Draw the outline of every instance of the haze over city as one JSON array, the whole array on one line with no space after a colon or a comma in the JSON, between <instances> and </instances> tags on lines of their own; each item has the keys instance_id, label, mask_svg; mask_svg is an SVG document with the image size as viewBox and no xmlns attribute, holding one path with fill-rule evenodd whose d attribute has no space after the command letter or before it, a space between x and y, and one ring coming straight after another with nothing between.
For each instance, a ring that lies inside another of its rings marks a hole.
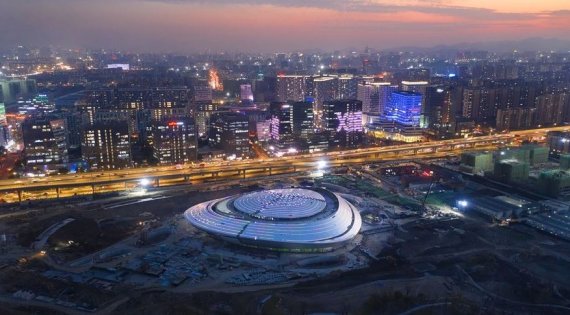
<instances>
[{"instance_id":1,"label":"haze over city","mask_svg":"<svg viewBox=\"0 0 570 315\"><path fill-rule=\"evenodd\" d=\"M0 0L0 27L3 31L0 44L12 43L46 45L58 45L75 48L97 48L118 49L145 52L201 52L206 50L217 51L267 52L301 50L345 50L367 46L380 49L416 46L428 47L443 44L513 40L537 37L570 40L570 2L563 0L523 1L509 0L502 1L484 0L447 1L429 0L385 1L381 0L295 0L291 1L263 0L95 0L28 0L22 1Z\"/></svg>"},{"instance_id":2,"label":"haze over city","mask_svg":"<svg viewBox=\"0 0 570 315\"><path fill-rule=\"evenodd\" d=\"M353 315L565 315L570 314L570 0L288 0L0 0L0 315L44 314Z\"/></svg>"}]
</instances>

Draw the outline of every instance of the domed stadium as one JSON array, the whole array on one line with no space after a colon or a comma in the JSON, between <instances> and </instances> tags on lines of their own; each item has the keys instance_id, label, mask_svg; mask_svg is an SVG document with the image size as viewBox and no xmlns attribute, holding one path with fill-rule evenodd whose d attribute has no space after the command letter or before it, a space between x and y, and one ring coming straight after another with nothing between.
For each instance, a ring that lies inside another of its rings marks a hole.
<instances>
[{"instance_id":1,"label":"domed stadium","mask_svg":"<svg viewBox=\"0 0 570 315\"><path fill-rule=\"evenodd\" d=\"M187 210L184 215L193 226L211 235L236 244L279 251L310 252L330 251L352 239L359 232L362 222L358 210L346 200L337 194L323 189L311 189L291 188L259 191L217 199L195 205Z\"/></svg>"}]
</instances>

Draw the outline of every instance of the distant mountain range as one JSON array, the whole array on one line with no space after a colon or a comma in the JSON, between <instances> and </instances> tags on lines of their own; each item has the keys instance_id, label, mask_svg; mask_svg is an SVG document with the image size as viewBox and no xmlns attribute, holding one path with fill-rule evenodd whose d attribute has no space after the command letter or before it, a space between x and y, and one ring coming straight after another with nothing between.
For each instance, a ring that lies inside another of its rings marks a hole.
<instances>
[{"instance_id":1,"label":"distant mountain range","mask_svg":"<svg viewBox=\"0 0 570 315\"><path fill-rule=\"evenodd\" d=\"M565 40L553 38L546 38L537 37L519 40L491 41L468 43L462 43L447 45L439 45L431 47L415 47L411 46L395 48L385 50L392 51L411 51L434 52L451 52L464 51L483 50L500 53L505 53L517 50L521 52L528 51L547 51L570 52L570 40Z\"/></svg>"}]
</instances>

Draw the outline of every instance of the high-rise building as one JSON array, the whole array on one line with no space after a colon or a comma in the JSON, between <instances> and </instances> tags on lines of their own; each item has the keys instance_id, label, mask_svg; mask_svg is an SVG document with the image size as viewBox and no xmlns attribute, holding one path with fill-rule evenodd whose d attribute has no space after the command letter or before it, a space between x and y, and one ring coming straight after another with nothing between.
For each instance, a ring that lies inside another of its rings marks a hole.
<instances>
[{"instance_id":1,"label":"high-rise building","mask_svg":"<svg viewBox=\"0 0 570 315\"><path fill-rule=\"evenodd\" d=\"M152 97L152 93L150 88L119 88L116 93L117 93L118 108L123 109L128 109L139 110L146 109L151 107Z\"/></svg>"},{"instance_id":2,"label":"high-rise building","mask_svg":"<svg viewBox=\"0 0 570 315\"><path fill-rule=\"evenodd\" d=\"M337 78L333 77L318 77L313 79L314 91L314 107L313 111L315 116L315 126L319 129L324 128L324 111L323 106L325 102L331 101L337 99L338 93L338 89Z\"/></svg>"},{"instance_id":3,"label":"high-rise building","mask_svg":"<svg viewBox=\"0 0 570 315\"><path fill-rule=\"evenodd\" d=\"M422 96L421 104L420 117L420 128L427 128L428 124L426 116L427 116L427 111L425 107L426 103L425 98L426 90L429 85L429 81L401 81L401 89L402 91L418 93Z\"/></svg>"},{"instance_id":4,"label":"high-rise building","mask_svg":"<svg viewBox=\"0 0 570 315\"><path fill-rule=\"evenodd\" d=\"M500 109L497 111L496 122L496 128L499 130L514 130L527 129L531 128L536 125L536 120L537 108L512 108L510 109Z\"/></svg>"},{"instance_id":5,"label":"high-rise building","mask_svg":"<svg viewBox=\"0 0 570 315\"><path fill-rule=\"evenodd\" d=\"M19 114L30 115L38 115L49 114L55 111L55 103L51 102L46 94L39 94L32 98L24 100L20 100L17 102L18 106L18 110Z\"/></svg>"},{"instance_id":6,"label":"high-rise building","mask_svg":"<svg viewBox=\"0 0 570 315\"><path fill-rule=\"evenodd\" d=\"M197 141L195 124L192 118L175 118L171 119L165 118L160 121L153 121L151 125L152 143L154 155L160 164L167 165L188 163L197 159Z\"/></svg>"},{"instance_id":7,"label":"high-rise building","mask_svg":"<svg viewBox=\"0 0 570 315\"><path fill-rule=\"evenodd\" d=\"M71 148L77 148L81 146L83 125L82 118L81 114L73 108L70 109L57 114L61 119L65 119L66 123L67 133L68 146L71 150Z\"/></svg>"},{"instance_id":8,"label":"high-rise building","mask_svg":"<svg viewBox=\"0 0 570 315\"><path fill-rule=\"evenodd\" d=\"M271 116L270 129L271 139L277 141L281 141L291 139L293 134L292 127L292 121L293 117L292 110L292 106L288 103L272 103L271 106Z\"/></svg>"},{"instance_id":9,"label":"high-rise building","mask_svg":"<svg viewBox=\"0 0 570 315\"><path fill-rule=\"evenodd\" d=\"M312 102L296 102L291 104L292 116L292 132L296 137L307 138L313 133L314 129L314 117L313 106Z\"/></svg>"},{"instance_id":10,"label":"high-rise building","mask_svg":"<svg viewBox=\"0 0 570 315\"><path fill-rule=\"evenodd\" d=\"M281 126L282 124L281 119L277 116L275 115L270 118L270 138L271 140L280 141L282 135L285 136L285 132L280 131L282 130ZM287 126L287 124L283 123L284 126Z\"/></svg>"},{"instance_id":11,"label":"high-rise building","mask_svg":"<svg viewBox=\"0 0 570 315\"><path fill-rule=\"evenodd\" d=\"M189 89L186 87L160 87L152 89L152 101L151 108L179 108L187 107L189 103Z\"/></svg>"},{"instance_id":12,"label":"high-rise building","mask_svg":"<svg viewBox=\"0 0 570 315\"><path fill-rule=\"evenodd\" d=\"M5 126L7 126L6 110L5 105L3 102L0 102L0 125Z\"/></svg>"},{"instance_id":13,"label":"high-rise building","mask_svg":"<svg viewBox=\"0 0 570 315\"><path fill-rule=\"evenodd\" d=\"M293 138L307 138L314 130L314 123L313 106L312 102L295 102L291 103L273 103L271 107L271 135L273 140L289 140Z\"/></svg>"},{"instance_id":14,"label":"high-rise building","mask_svg":"<svg viewBox=\"0 0 570 315\"><path fill-rule=\"evenodd\" d=\"M337 80L338 84L338 92L337 99L357 99L357 94L358 78L352 75L340 75Z\"/></svg>"},{"instance_id":15,"label":"high-rise building","mask_svg":"<svg viewBox=\"0 0 570 315\"><path fill-rule=\"evenodd\" d=\"M193 114L190 104L189 91L187 87L171 87L167 88L156 88L152 89L152 95L151 112L154 120L162 120L163 117L184 116L192 116Z\"/></svg>"},{"instance_id":16,"label":"high-rise building","mask_svg":"<svg viewBox=\"0 0 570 315\"><path fill-rule=\"evenodd\" d=\"M402 74L404 79L408 81L409 82L421 82L429 80L431 76L431 72L429 69L421 68L411 68L409 69L405 69Z\"/></svg>"},{"instance_id":17,"label":"high-rise building","mask_svg":"<svg viewBox=\"0 0 570 315\"><path fill-rule=\"evenodd\" d=\"M539 83L533 82L526 82L518 80L508 80L506 81L500 81L496 83L498 107L500 109L523 108L531 108L536 106L536 98L543 93L543 87L541 87Z\"/></svg>"},{"instance_id":18,"label":"high-rise building","mask_svg":"<svg viewBox=\"0 0 570 315\"><path fill-rule=\"evenodd\" d=\"M537 118L536 123L541 126L545 126L558 125L567 121L570 117L570 94L562 93L555 94L548 94L537 97Z\"/></svg>"},{"instance_id":19,"label":"high-rise building","mask_svg":"<svg viewBox=\"0 0 570 315\"><path fill-rule=\"evenodd\" d=\"M87 162L91 168L98 169L119 169L131 166L131 150L130 137L128 125L119 121L108 121L104 122L96 122L91 126L84 128L82 139L82 153L83 157Z\"/></svg>"},{"instance_id":20,"label":"high-rise building","mask_svg":"<svg viewBox=\"0 0 570 315\"><path fill-rule=\"evenodd\" d=\"M387 119L398 123L405 126L420 126L420 121L423 96L419 93L403 91L392 92L390 103L386 110L386 117Z\"/></svg>"},{"instance_id":21,"label":"high-rise building","mask_svg":"<svg viewBox=\"0 0 570 315\"><path fill-rule=\"evenodd\" d=\"M65 120L61 119L56 119L46 116L36 116L26 119L22 125L25 158L27 166L42 166L47 169L53 169L65 165L68 161L68 151L67 130Z\"/></svg>"},{"instance_id":22,"label":"high-rise building","mask_svg":"<svg viewBox=\"0 0 570 315\"><path fill-rule=\"evenodd\" d=\"M250 137L256 134L256 126L258 122L262 122L267 121L270 117L270 116L266 110L254 109L249 108L249 109L243 111L244 114L247 115L249 122L249 133Z\"/></svg>"},{"instance_id":23,"label":"high-rise building","mask_svg":"<svg viewBox=\"0 0 570 315\"><path fill-rule=\"evenodd\" d=\"M113 107L117 99L116 91L112 89L108 88L97 89L89 90L85 92L83 102L97 109Z\"/></svg>"},{"instance_id":24,"label":"high-rise building","mask_svg":"<svg viewBox=\"0 0 570 315\"><path fill-rule=\"evenodd\" d=\"M211 145L224 151L227 157L245 158L250 156L249 133L249 121L248 116L234 112L220 112L212 115L210 121L210 131L209 140Z\"/></svg>"},{"instance_id":25,"label":"high-rise building","mask_svg":"<svg viewBox=\"0 0 570 315\"><path fill-rule=\"evenodd\" d=\"M243 101L247 101L252 102L254 99L252 88L251 84L241 84L240 87L240 99L243 103Z\"/></svg>"},{"instance_id":26,"label":"high-rise building","mask_svg":"<svg viewBox=\"0 0 570 315\"><path fill-rule=\"evenodd\" d=\"M195 121L196 129L199 136L208 134L210 114L218 110L218 104L213 103L213 97L212 90L210 86L206 84L202 84L200 85L196 85L193 87L194 91L193 98L193 106Z\"/></svg>"},{"instance_id":27,"label":"high-rise building","mask_svg":"<svg viewBox=\"0 0 570 315\"><path fill-rule=\"evenodd\" d=\"M306 87L307 76L299 75L278 75L276 85L276 95L277 101L283 102L290 101L303 101L307 93L307 85Z\"/></svg>"},{"instance_id":28,"label":"high-rise building","mask_svg":"<svg viewBox=\"0 0 570 315\"><path fill-rule=\"evenodd\" d=\"M82 118L84 124L88 125L92 125L95 121L95 114L98 110L105 109L109 109L113 108L116 102L117 97L115 91L112 89L95 89L93 90L89 90L84 93L84 98L77 103L76 107L83 117Z\"/></svg>"},{"instance_id":29,"label":"high-rise building","mask_svg":"<svg viewBox=\"0 0 570 315\"><path fill-rule=\"evenodd\" d=\"M462 116L472 120L480 124L486 124L493 125L495 120L497 111L499 107L497 89L486 87L472 87L464 89L463 93Z\"/></svg>"},{"instance_id":30,"label":"high-rise building","mask_svg":"<svg viewBox=\"0 0 570 315\"><path fill-rule=\"evenodd\" d=\"M19 149L23 148L23 132L22 127L27 117L23 115L11 115L7 116L9 140L13 141L13 144Z\"/></svg>"},{"instance_id":31,"label":"high-rise building","mask_svg":"<svg viewBox=\"0 0 570 315\"><path fill-rule=\"evenodd\" d=\"M9 128L7 121L6 115L6 111L4 103L0 102L0 146L4 146L5 147L10 139Z\"/></svg>"},{"instance_id":32,"label":"high-rise building","mask_svg":"<svg viewBox=\"0 0 570 315\"><path fill-rule=\"evenodd\" d=\"M137 121L137 110L133 109L120 109L114 108L112 109L101 109L96 111L94 117L93 124L101 123L105 124L113 122L117 122L128 126L128 130L131 135L139 131ZM91 124L83 124L86 125L93 125Z\"/></svg>"},{"instance_id":33,"label":"high-rise building","mask_svg":"<svg viewBox=\"0 0 570 315\"><path fill-rule=\"evenodd\" d=\"M358 84L357 91L357 99L363 102L363 124L365 125L374 123L383 118L386 107L390 99L391 93L396 89L388 82L365 82Z\"/></svg>"},{"instance_id":34,"label":"high-rise building","mask_svg":"<svg viewBox=\"0 0 570 315\"><path fill-rule=\"evenodd\" d=\"M326 101L323 106L323 129L330 134L330 138L335 146L348 147L353 147L358 145L361 143L363 134L362 117L362 102L358 100L335 100L335 101Z\"/></svg>"},{"instance_id":35,"label":"high-rise building","mask_svg":"<svg viewBox=\"0 0 570 315\"><path fill-rule=\"evenodd\" d=\"M195 85L193 88L193 98L194 102L203 102L208 103L212 102L213 98L213 95L212 90L210 86L206 84L202 85Z\"/></svg>"},{"instance_id":36,"label":"high-rise building","mask_svg":"<svg viewBox=\"0 0 570 315\"><path fill-rule=\"evenodd\" d=\"M37 93L36 81L32 79L12 79L6 80L0 79L0 101L6 104L10 104L17 101L19 97L26 98L31 97Z\"/></svg>"},{"instance_id":37,"label":"high-rise building","mask_svg":"<svg viewBox=\"0 0 570 315\"><path fill-rule=\"evenodd\" d=\"M550 156L557 158L563 155L570 153L570 132L558 131L550 131L547 135L547 143L549 147L549 152Z\"/></svg>"},{"instance_id":38,"label":"high-rise building","mask_svg":"<svg viewBox=\"0 0 570 315\"><path fill-rule=\"evenodd\" d=\"M174 117L180 117L193 116L193 114L188 108L184 107L176 107L174 108L154 108L149 110L151 119L154 120L161 120L165 118Z\"/></svg>"},{"instance_id":39,"label":"high-rise building","mask_svg":"<svg viewBox=\"0 0 570 315\"><path fill-rule=\"evenodd\" d=\"M389 101L391 93L394 89L389 82L375 82L371 83L364 83L358 84L357 99L362 101L363 113L376 114L381 115L384 111L386 105Z\"/></svg>"},{"instance_id":40,"label":"high-rise building","mask_svg":"<svg viewBox=\"0 0 570 315\"><path fill-rule=\"evenodd\" d=\"M455 87L445 86L431 86L426 89L426 94L425 98L426 104L425 108L426 110L426 121L431 131L437 138L441 138L452 135L454 130L456 97L458 93Z\"/></svg>"},{"instance_id":41,"label":"high-rise building","mask_svg":"<svg viewBox=\"0 0 570 315\"><path fill-rule=\"evenodd\" d=\"M210 101L196 101L194 105L195 109L195 122L197 130L199 136L205 135L208 133L210 117L212 113L218 111L218 104Z\"/></svg>"},{"instance_id":42,"label":"high-rise building","mask_svg":"<svg viewBox=\"0 0 570 315\"><path fill-rule=\"evenodd\" d=\"M271 120L269 119L264 121L260 121L256 123L256 130L257 140L261 142L266 142L270 140L271 140Z\"/></svg>"},{"instance_id":43,"label":"high-rise building","mask_svg":"<svg viewBox=\"0 0 570 315\"><path fill-rule=\"evenodd\" d=\"M363 130L361 121L362 117L362 102L358 100L337 100L335 101L327 101L324 105L324 122L325 120L324 129L328 131L337 132L343 130L351 132L356 131L360 132Z\"/></svg>"}]
</instances>

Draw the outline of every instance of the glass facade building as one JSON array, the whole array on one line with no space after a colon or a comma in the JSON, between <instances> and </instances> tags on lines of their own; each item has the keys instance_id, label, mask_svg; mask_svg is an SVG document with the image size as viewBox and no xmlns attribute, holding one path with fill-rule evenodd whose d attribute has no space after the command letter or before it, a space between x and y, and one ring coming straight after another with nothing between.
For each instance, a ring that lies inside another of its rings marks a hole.
<instances>
[{"instance_id":1,"label":"glass facade building","mask_svg":"<svg viewBox=\"0 0 570 315\"><path fill-rule=\"evenodd\" d=\"M392 94L391 99L385 113L388 120L394 121L406 126L420 126L420 121L422 106L422 95L419 93L404 91L398 91L393 93Z\"/></svg>"}]
</instances>

